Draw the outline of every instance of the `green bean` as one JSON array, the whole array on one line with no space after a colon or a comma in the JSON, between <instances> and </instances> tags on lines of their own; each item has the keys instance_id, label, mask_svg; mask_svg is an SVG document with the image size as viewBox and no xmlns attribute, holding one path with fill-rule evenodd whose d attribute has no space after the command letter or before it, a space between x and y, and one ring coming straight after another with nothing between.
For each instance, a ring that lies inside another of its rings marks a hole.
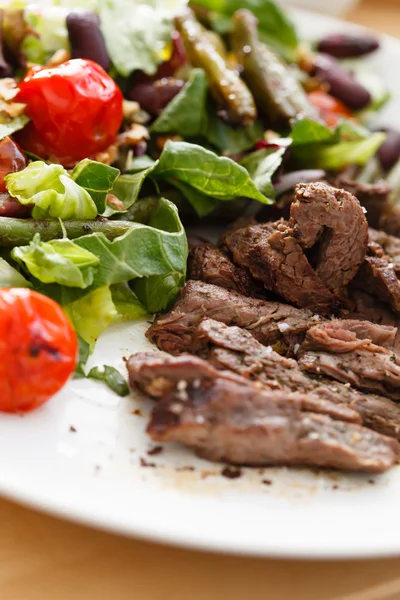
<instances>
[{"instance_id":1,"label":"green bean","mask_svg":"<svg viewBox=\"0 0 400 600\"><path fill-rule=\"evenodd\" d=\"M243 9L236 12L233 17L233 31L231 35L231 46L243 69L243 78L247 83L254 97L259 110L272 123L288 124L290 119L304 117L317 118L316 112L309 102L305 92L288 65L269 47L260 41L258 35L258 20L250 11Z\"/></svg>"},{"instance_id":2,"label":"green bean","mask_svg":"<svg viewBox=\"0 0 400 600\"><path fill-rule=\"evenodd\" d=\"M235 71L229 68L224 58L221 54L221 47L217 48L205 29L196 19L190 10L175 18L175 25L183 40L185 48L193 66L204 69L207 76L211 92L218 103L222 105L227 111L229 116L234 123L247 126L252 125L257 117L257 112L253 97L246 85Z\"/></svg>"},{"instance_id":3,"label":"green bean","mask_svg":"<svg viewBox=\"0 0 400 600\"><path fill-rule=\"evenodd\" d=\"M41 241L48 241L57 238L63 237L63 232L58 220L41 220L0 217L0 247L12 247L27 244L31 241L35 233L40 233ZM67 220L63 222L68 238L72 239L92 233L101 232L109 239L111 240L125 233L134 226L131 222L125 221L104 220L91 221Z\"/></svg>"}]
</instances>

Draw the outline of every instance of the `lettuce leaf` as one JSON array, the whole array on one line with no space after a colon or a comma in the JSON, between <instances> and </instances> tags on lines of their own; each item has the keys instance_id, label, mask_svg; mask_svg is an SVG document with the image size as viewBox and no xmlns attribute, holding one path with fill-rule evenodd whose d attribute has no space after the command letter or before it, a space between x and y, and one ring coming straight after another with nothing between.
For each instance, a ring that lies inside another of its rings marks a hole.
<instances>
[{"instance_id":1,"label":"lettuce leaf","mask_svg":"<svg viewBox=\"0 0 400 600\"><path fill-rule=\"evenodd\" d=\"M148 313L130 288L127 283L121 283L110 286L113 301L118 314L117 320L120 321L131 320L135 320L142 317L145 317Z\"/></svg>"},{"instance_id":2,"label":"lettuce leaf","mask_svg":"<svg viewBox=\"0 0 400 600\"><path fill-rule=\"evenodd\" d=\"M160 199L157 207L147 225L133 223L131 229L123 235L110 242L103 234L94 233L74 240L76 244L92 253L99 258L100 262L94 273L92 288L127 282L139 278L145 278L157 276L170 276L175 278L179 285L183 285L186 269L186 263L188 251L185 231L179 219L178 212L174 204L164 199ZM174 300L178 291L176 284L172 287L166 280L158 285L163 306L167 303ZM150 295L150 291L141 295L139 299L149 312L159 310Z\"/></svg>"},{"instance_id":3,"label":"lettuce leaf","mask_svg":"<svg viewBox=\"0 0 400 600\"><path fill-rule=\"evenodd\" d=\"M137 0L133 3L129 0L99 0L99 11L101 22L101 28L109 55L116 69L120 75L127 76L133 71L139 69L150 75L154 74L159 64L170 57L170 45L173 28L173 11L159 5L158 0L148 0L148 2L141 2Z\"/></svg>"},{"instance_id":4,"label":"lettuce leaf","mask_svg":"<svg viewBox=\"0 0 400 600\"><path fill-rule=\"evenodd\" d=\"M41 161L34 161L21 171L9 174L4 178L8 192L23 205L34 204L32 215L34 219L47 219L51 218L72 219L94 219L97 215L97 209L96 205L88 192L71 179L66 171L61 165L53 164L47 164Z\"/></svg>"},{"instance_id":5,"label":"lettuce leaf","mask_svg":"<svg viewBox=\"0 0 400 600\"><path fill-rule=\"evenodd\" d=\"M386 134L379 132L370 134L368 138L354 141L345 141L334 145L321 148L312 159L313 164L318 168L329 170L340 170L349 165L356 165L363 166L374 156L379 148L386 138Z\"/></svg>"},{"instance_id":6,"label":"lettuce leaf","mask_svg":"<svg viewBox=\"0 0 400 600\"><path fill-rule=\"evenodd\" d=\"M168 104L151 126L151 131L155 133L171 133L181 135L185 137L197 136L202 133L206 109L206 102L208 85L204 71L201 69L193 69L189 80L183 88Z\"/></svg>"},{"instance_id":7,"label":"lettuce leaf","mask_svg":"<svg viewBox=\"0 0 400 600\"><path fill-rule=\"evenodd\" d=\"M32 276L44 283L56 283L69 287L86 288L92 284L94 273L93 267L98 265L100 261L96 256L67 239L54 240L50 242L40 242L40 235L36 234L29 245L14 248L11 253L12 258L27 269Z\"/></svg>"},{"instance_id":8,"label":"lettuce leaf","mask_svg":"<svg viewBox=\"0 0 400 600\"><path fill-rule=\"evenodd\" d=\"M340 170L351 164L362 166L372 158L385 139L386 134L378 132L372 133L363 127L348 120L342 120L334 130L320 123L307 119L293 122L290 136L292 140L291 153L296 162L308 168L318 168L335 171Z\"/></svg>"},{"instance_id":9,"label":"lettuce leaf","mask_svg":"<svg viewBox=\"0 0 400 600\"><path fill-rule=\"evenodd\" d=\"M114 183L120 174L119 169L113 167L99 162L88 159L84 159L74 167L71 177L77 184L88 192L97 206L97 210L99 214L103 214L106 208L106 196L112 189Z\"/></svg>"},{"instance_id":10,"label":"lettuce leaf","mask_svg":"<svg viewBox=\"0 0 400 600\"><path fill-rule=\"evenodd\" d=\"M39 64L44 64L53 53L60 49L69 50L69 41L66 23L66 18L69 11L66 7L50 5L46 5L44 9L37 4L28 4L25 9L24 14L24 19L30 27L35 33L35 35L27 35L22 42L21 50L28 62Z\"/></svg>"},{"instance_id":11,"label":"lettuce leaf","mask_svg":"<svg viewBox=\"0 0 400 600\"><path fill-rule=\"evenodd\" d=\"M72 322L77 333L89 346L91 351L93 351L97 339L104 330L117 316L117 312L113 302L111 292L109 286L104 286L94 290L82 297L70 303L63 305L64 310Z\"/></svg>"},{"instance_id":12,"label":"lettuce leaf","mask_svg":"<svg viewBox=\"0 0 400 600\"><path fill-rule=\"evenodd\" d=\"M32 287L31 283L25 279L21 273L7 262L7 261L0 257L0 287Z\"/></svg>"},{"instance_id":13,"label":"lettuce leaf","mask_svg":"<svg viewBox=\"0 0 400 600\"><path fill-rule=\"evenodd\" d=\"M286 58L290 60L294 59L294 52L298 44L298 38L295 27L285 10L276 3L271 0L196 0L195 3L217 14L229 16L233 15L237 10L245 8L249 10L256 16L259 21L260 36L263 41L270 44ZM220 32L225 34L229 32L227 20L221 19L214 19L220 27Z\"/></svg>"},{"instance_id":14,"label":"lettuce leaf","mask_svg":"<svg viewBox=\"0 0 400 600\"><path fill-rule=\"evenodd\" d=\"M176 180L185 184L206 195L218 200L231 200L237 197L242 197L257 200L263 203L268 203L268 199L259 191L251 179L246 169L229 158L217 155L201 146L184 142L173 142L168 140L158 161L153 168L150 174L152 178L170 181Z\"/></svg>"},{"instance_id":15,"label":"lettuce leaf","mask_svg":"<svg viewBox=\"0 0 400 600\"><path fill-rule=\"evenodd\" d=\"M4 123L0 123L0 141L6 137L11 135L17 131L21 130L29 122L29 118L25 115L21 115L16 117L10 121Z\"/></svg>"}]
</instances>

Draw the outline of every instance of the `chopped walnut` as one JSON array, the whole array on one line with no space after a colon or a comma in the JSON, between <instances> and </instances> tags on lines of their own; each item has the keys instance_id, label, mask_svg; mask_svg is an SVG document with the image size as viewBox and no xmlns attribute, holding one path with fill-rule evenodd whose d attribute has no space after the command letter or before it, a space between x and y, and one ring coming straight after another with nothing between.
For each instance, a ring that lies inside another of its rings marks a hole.
<instances>
[{"instance_id":1,"label":"chopped walnut","mask_svg":"<svg viewBox=\"0 0 400 600\"><path fill-rule=\"evenodd\" d=\"M116 140L118 146L133 146L140 142L140 141L149 139L149 133L146 127L142 125L136 124L132 124L130 128L117 136L117 142Z\"/></svg>"},{"instance_id":2,"label":"chopped walnut","mask_svg":"<svg viewBox=\"0 0 400 600\"><path fill-rule=\"evenodd\" d=\"M141 108L138 102L123 99L123 116L125 120L129 123L133 123L144 124L148 123L150 119L150 115Z\"/></svg>"},{"instance_id":3,"label":"chopped walnut","mask_svg":"<svg viewBox=\"0 0 400 600\"><path fill-rule=\"evenodd\" d=\"M167 135L165 136L159 136L156 141L156 145L159 150L161 151L163 150L165 145L169 140L174 141L184 141L182 136L176 135Z\"/></svg>"},{"instance_id":4,"label":"chopped walnut","mask_svg":"<svg viewBox=\"0 0 400 600\"><path fill-rule=\"evenodd\" d=\"M118 157L118 145L114 143L114 144L110 145L107 149L94 155L93 159L104 164L110 165L116 161Z\"/></svg>"},{"instance_id":5,"label":"chopped walnut","mask_svg":"<svg viewBox=\"0 0 400 600\"><path fill-rule=\"evenodd\" d=\"M107 194L106 199L106 203L113 209L119 211L123 211L125 208L123 202L116 197L115 195L111 194Z\"/></svg>"},{"instance_id":6,"label":"chopped walnut","mask_svg":"<svg viewBox=\"0 0 400 600\"><path fill-rule=\"evenodd\" d=\"M0 80L0 122L5 123L23 114L25 109L26 105L22 103L14 102L13 99L18 92L17 84L14 78L5 78Z\"/></svg>"},{"instance_id":7,"label":"chopped walnut","mask_svg":"<svg viewBox=\"0 0 400 600\"><path fill-rule=\"evenodd\" d=\"M64 49L59 49L53 54L47 62L45 66L48 67L55 67L71 59L71 55L69 51Z\"/></svg>"}]
</instances>

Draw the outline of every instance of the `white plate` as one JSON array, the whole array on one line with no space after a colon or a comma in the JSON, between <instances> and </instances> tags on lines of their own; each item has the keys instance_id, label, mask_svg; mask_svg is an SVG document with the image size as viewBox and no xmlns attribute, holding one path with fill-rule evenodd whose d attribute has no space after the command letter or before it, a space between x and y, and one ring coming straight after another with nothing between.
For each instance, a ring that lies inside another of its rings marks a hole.
<instances>
[{"instance_id":1,"label":"white plate","mask_svg":"<svg viewBox=\"0 0 400 600\"><path fill-rule=\"evenodd\" d=\"M158 456L149 456L146 452L152 445L145 435L146 417L152 403L133 399L120 399L95 382L73 380L57 397L37 411L23 417L0 415L0 494L60 516L124 534L197 548L255 555L310 558L315 557L368 557L400 554L399 500L400 496L400 466L379 478L291 469L244 470L240 479L228 480L220 475L221 466L194 458L191 452L176 446L168 446ZM143 335L148 323L114 326L102 336L91 362L123 367L122 357L149 346ZM395 94L399 95L400 42L384 37L383 51L371 60ZM343 30L348 25L312 14L296 13L300 29L310 37L332 30ZM400 102L394 101L386 112L386 122L400 123ZM156 468L140 465L144 464L155 463Z\"/></svg>"}]
</instances>

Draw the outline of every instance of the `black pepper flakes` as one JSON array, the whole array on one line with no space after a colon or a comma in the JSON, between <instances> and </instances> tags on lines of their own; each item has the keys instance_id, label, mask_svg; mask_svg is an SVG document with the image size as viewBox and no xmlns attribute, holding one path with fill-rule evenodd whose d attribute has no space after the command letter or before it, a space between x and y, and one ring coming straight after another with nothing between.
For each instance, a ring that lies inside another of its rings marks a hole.
<instances>
[{"instance_id":1,"label":"black pepper flakes","mask_svg":"<svg viewBox=\"0 0 400 600\"><path fill-rule=\"evenodd\" d=\"M156 463L148 462L145 458L141 457L140 460L140 466L146 468L154 468L157 466Z\"/></svg>"},{"instance_id":2,"label":"black pepper flakes","mask_svg":"<svg viewBox=\"0 0 400 600\"><path fill-rule=\"evenodd\" d=\"M272 485L273 482L271 480L267 479L263 479L262 482L265 485Z\"/></svg>"},{"instance_id":3,"label":"black pepper flakes","mask_svg":"<svg viewBox=\"0 0 400 600\"><path fill-rule=\"evenodd\" d=\"M70 425L69 430L72 433L76 433L77 431L77 429L72 425Z\"/></svg>"},{"instance_id":4,"label":"black pepper flakes","mask_svg":"<svg viewBox=\"0 0 400 600\"><path fill-rule=\"evenodd\" d=\"M239 478L242 474L242 472L240 468L227 466L221 471L221 475L229 479L235 479Z\"/></svg>"},{"instance_id":5,"label":"black pepper flakes","mask_svg":"<svg viewBox=\"0 0 400 600\"><path fill-rule=\"evenodd\" d=\"M158 455L163 452L164 448L161 446L156 446L154 447L149 449L147 452L148 455L153 456Z\"/></svg>"}]
</instances>

